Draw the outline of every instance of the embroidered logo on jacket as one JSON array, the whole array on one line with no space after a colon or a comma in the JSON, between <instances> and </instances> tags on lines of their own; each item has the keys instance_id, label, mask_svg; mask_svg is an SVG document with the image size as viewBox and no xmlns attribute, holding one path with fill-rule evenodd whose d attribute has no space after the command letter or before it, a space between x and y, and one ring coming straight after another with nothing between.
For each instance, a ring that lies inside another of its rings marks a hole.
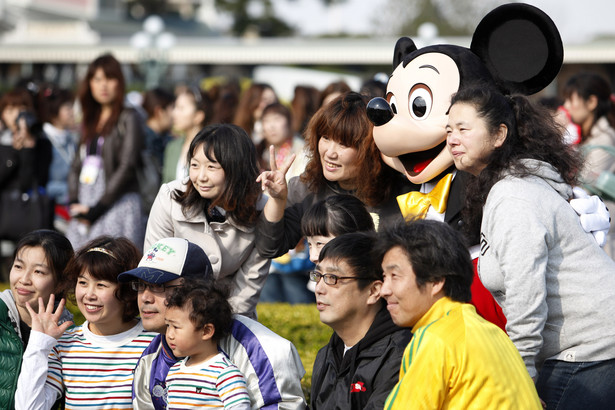
<instances>
[{"instance_id":1,"label":"embroidered logo on jacket","mask_svg":"<svg viewBox=\"0 0 615 410\"><path fill-rule=\"evenodd\" d=\"M350 389L350 391L351 393L356 392L362 392L366 391L366 388L364 387L364 383L360 381L354 383L352 383Z\"/></svg>"}]
</instances>

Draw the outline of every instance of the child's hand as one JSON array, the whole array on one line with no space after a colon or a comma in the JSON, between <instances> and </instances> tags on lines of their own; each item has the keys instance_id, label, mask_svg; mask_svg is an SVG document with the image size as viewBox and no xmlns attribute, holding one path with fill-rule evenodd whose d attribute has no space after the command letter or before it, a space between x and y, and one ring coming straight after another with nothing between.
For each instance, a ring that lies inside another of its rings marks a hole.
<instances>
[{"instance_id":1,"label":"child's hand","mask_svg":"<svg viewBox=\"0 0 615 410\"><path fill-rule=\"evenodd\" d=\"M285 201L288 193L286 179L286 174L291 166L296 156L295 154L292 154L278 170L275 157L275 150L272 144L269 149L270 155L270 167L271 171L265 171L260 174L255 182L260 182L262 186L262 190L266 192L269 197L279 200Z\"/></svg>"},{"instance_id":2,"label":"child's hand","mask_svg":"<svg viewBox=\"0 0 615 410\"><path fill-rule=\"evenodd\" d=\"M43 300L40 296L38 299L38 313L35 313L30 304L26 301L26 307L31 317L32 323L31 330L39 331L57 339L59 339L66 330L69 327L73 324L70 320L61 325L57 325L63 311L65 303L65 299L61 300L55 312L53 311L55 299L53 293L50 297L46 309L44 306Z\"/></svg>"}]
</instances>

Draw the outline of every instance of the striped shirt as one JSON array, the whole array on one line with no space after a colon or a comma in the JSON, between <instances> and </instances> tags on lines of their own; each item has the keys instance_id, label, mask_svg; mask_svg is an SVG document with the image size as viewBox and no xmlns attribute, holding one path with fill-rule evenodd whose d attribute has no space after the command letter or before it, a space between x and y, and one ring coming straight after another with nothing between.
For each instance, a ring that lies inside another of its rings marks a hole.
<instances>
[{"instance_id":1,"label":"striped shirt","mask_svg":"<svg viewBox=\"0 0 615 410\"><path fill-rule=\"evenodd\" d=\"M49 355L49 369L47 377L47 384L57 391L59 397L65 391L65 409L132 409L132 387L133 371L138 360L142 353L157 333L145 332L140 322L132 328L117 335L101 336L93 334L88 328L87 320L83 325L70 329L64 333Z\"/></svg>"},{"instance_id":2,"label":"striped shirt","mask_svg":"<svg viewBox=\"0 0 615 410\"><path fill-rule=\"evenodd\" d=\"M219 353L206 362L191 366L186 366L187 358L173 365L169 371L166 380L168 392L168 409L191 409L196 407L229 408L241 405L250 407L250 401L244 376L235 365L230 362L223 354Z\"/></svg>"}]
</instances>

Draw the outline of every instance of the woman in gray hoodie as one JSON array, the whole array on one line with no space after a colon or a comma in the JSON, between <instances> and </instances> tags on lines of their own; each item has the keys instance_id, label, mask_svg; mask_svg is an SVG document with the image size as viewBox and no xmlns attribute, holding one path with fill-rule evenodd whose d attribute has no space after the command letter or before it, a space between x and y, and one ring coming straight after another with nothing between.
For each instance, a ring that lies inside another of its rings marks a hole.
<instances>
[{"instance_id":1,"label":"woman in gray hoodie","mask_svg":"<svg viewBox=\"0 0 615 410\"><path fill-rule=\"evenodd\" d=\"M465 223L469 230L480 230L481 242L479 273L482 282L500 304L507 319L506 330L523 357L528 371L536 382L539 395L546 403L548 408L609 408L615 401L615 391L612 387L615 372L615 264L583 229L576 213L569 203L581 164L578 154L563 143L561 135L551 116L541 111L522 96L506 96L488 87L478 86L462 90L453 96L447 126L447 144L457 168L477 176L468 186Z\"/></svg>"}]
</instances>

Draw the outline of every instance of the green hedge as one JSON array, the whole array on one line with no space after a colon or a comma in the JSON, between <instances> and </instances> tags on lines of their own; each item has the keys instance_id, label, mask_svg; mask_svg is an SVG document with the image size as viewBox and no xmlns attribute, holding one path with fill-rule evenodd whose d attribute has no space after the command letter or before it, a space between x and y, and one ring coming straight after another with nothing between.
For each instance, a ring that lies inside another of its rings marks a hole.
<instances>
[{"instance_id":1,"label":"green hedge","mask_svg":"<svg viewBox=\"0 0 615 410\"><path fill-rule=\"evenodd\" d=\"M302 360L306 373L302 380L302 386L309 404L309 393L311 385L312 369L318 350L327 344L332 334L332 330L321 322L315 304L293 305L282 303L271 304L267 303L257 304L258 321L281 336L293 342Z\"/></svg>"}]
</instances>

